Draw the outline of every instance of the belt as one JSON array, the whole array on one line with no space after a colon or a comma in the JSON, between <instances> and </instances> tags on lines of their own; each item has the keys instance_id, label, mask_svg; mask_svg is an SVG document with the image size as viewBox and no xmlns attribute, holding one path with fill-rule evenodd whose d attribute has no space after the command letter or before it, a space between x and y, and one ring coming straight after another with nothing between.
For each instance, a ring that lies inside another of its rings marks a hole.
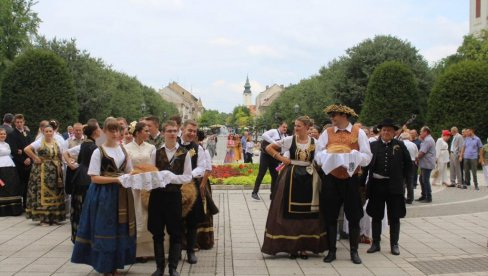
<instances>
[{"instance_id":1,"label":"belt","mask_svg":"<svg viewBox=\"0 0 488 276\"><path fill-rule=\"evenodd\" d=\"M304 166L310 166L311 164L311 162L307 161L291 160L291 164L293 165Z\"/></svg>"},{"instance_id":2,"label":"belt","mask_svg":"<svg viewBox=\"0 0 488 276\"><path fill-rule=\"evenodd\" d=\"M373 173L373 178L376 179L385 180L383 179L388 179L391 177L381 175L376 173Z\"/></svg>"}]
</instances>

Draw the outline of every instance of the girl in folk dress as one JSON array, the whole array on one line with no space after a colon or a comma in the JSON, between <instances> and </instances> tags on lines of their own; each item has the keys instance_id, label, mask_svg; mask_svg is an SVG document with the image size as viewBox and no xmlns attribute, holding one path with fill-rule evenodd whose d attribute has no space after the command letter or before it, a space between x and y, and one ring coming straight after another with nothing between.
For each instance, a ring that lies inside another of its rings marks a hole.
<instances>
[{"instance_id":1,"label":"girl in folk dress","mask_svg":"<svg viewBox=\"0 0 488 276\"><path fill-rule=\"evenodd\" d=\"M235 134L234 137L234 158L236 162L239 162L242 158L243 160L242 154L243 156L243 152L242 148L243 146L241 142L240 136L237 134Z\"/></svg>"},{"instance_id":2,"label":"girl in folk dress","mask_svg":"<svg viewBox=\"0 0 488 276\"><path fill-rule=\"evenodd\" d=\"M3 216L19 215L22 211L22 204L21 199L22 193L16 168L14 162L11 157L11 150L9 144L5 142L7 135L5 128L0 128L0 217Z\"/></svg>"},{"instance_id":3,"label":"girl in folk dress","mask_svg":"<svg viewBox=\"0 0 488 276\"><path fill-rule=\"evenodd\" d=\"M227 144L227 148L226 155L224 159L224 163L232 163L236 160L234 160L235 149L234 151L235 146L235 142L233 138L233 134L230 134L228 137Z\"/></svg>"},{"instance_id":4,"label":"girl in folk dress","mask_svg":"<svg viewBox=\"0 0 488 276\"><path fill-rule=\"evenodd\" d=\"M286 137L266 147L266 152L284 164L284 168L279 173L275 195L270 206L266 224L264 240L261 251L272 256L280 252L286 252L293 258L299 257L303 259L308 259L307 251L311 251L316 254L325 251L327 247L327 239L324 225L319 217L319 208L318 189L320 185L320 179L313 165L315 150L315 140L308 136L308 128L313 124L308 116L301 116L295 120L295 135ZM280 155L281 149L285 151L284 156Z\"/></svg>"},{"instance_id":5,"label":"girl in folk dress","mask_svg":"<svg viewBox=\"0 0 488 276\"><path fill-rule=\"evenodd\" d=\"M149 198L149 192L144 190L132 190L134 198L134 204L137 228L137 247L136 254L138 263L139 262L145 263L149 257L153 257L154 253L152 235L147 229L148 211L148 201L143 200ZM151 164L151 155L155 154L156 150L155 146L145 142L149 137L149 128L144 122L135 122L135 121L130 124L128 131L133 137L133 141L126 145L126 149L133 166L142 165L147 165Z\"/></svg>"},{"instance_id":6,"label":"girl in folk dress","mask_svg":"<svg viewBox=\"0 0 488 276\"><path fill-rule=\"evenodd\" d=\"M51 120L48 125L43 128L43 136L25 148L24 151L34 162L29 179L26 207L26 217L35 221L39 221L41 225L47 225L58 224L66 219L65 208L65 198L62 169L62 149L58 144L54 138L55 121Z\"/></svg>"},{"instance_id":7,"label":"girl in folk dress","mask_svg":"<svg viewBox=\"0 0 488 276\"><path fill-rule=\"evenodd\" d=\"M95 270L106 275L120 275L117 271L127 265L135 263L136 247L136 228L133 196L131 190L120 186L118 176L132 171L132 165L124 148L119 144L122 128L112 116L105 120L103 129L107 140L97 149L92 154L88 171L92 182L89 187L82 210L71 261L92 266Z\"/></svg>"}]
</instances>

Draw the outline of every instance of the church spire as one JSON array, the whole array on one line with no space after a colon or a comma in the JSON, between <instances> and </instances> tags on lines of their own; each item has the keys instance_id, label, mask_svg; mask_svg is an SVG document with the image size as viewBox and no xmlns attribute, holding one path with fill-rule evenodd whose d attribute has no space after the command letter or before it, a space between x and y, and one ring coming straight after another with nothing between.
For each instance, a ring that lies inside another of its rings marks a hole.
<instances>
[{"instance_id":1,"label":"church spire","mask_svg":"<svg viewBox=\"0 0 488 276\"><path fill-rule=\"evenodd\" d=\"M243 93L246 94L250 94L252 93L250 89L251 89L251 85L250 85L248 76L247 76L245 85L244 86L245 89Z\"/></svg>"}]
</instances>

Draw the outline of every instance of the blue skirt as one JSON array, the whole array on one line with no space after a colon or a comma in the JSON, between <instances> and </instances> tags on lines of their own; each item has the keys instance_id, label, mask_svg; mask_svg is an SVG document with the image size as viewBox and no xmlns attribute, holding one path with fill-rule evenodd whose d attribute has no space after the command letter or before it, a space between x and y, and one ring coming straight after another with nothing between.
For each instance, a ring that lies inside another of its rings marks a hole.
<instances>
[{"instance_id":1,"label":"blue skirt","mask_svg":"<svg viewBox=\"0 0 488 276\"><path fill-rule=\"evenodd\" d=\"M94 184L92 183L88 189L82 209L79 225L76 236L75 243L71 260L74 263L86 264L92 266L98 273L109 273L117 269L123 269L125 265L134 264L136 255L136 236L129 236L129 227L127 223L125 224L118 223L118 206L119 184Z\"/></svg>"}]
</instances>

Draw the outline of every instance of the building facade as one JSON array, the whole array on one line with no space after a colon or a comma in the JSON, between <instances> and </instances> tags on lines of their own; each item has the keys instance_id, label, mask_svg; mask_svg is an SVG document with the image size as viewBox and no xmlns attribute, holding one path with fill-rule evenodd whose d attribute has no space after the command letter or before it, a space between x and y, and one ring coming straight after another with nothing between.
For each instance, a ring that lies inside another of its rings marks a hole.
<instances>
[{"instance_id":1,"label":"building facade","mask_svg":"<svg viewBox=\"0 0 488 276\"><path fill-rule=\"evenodd\" d=\"M273 84L272 86L266 86L266 90L263 91L258 94L256 98L256 115L263 115L266 110L273 102L275 100L279 97L284 90L284 85Z\"/></svg>"},{"instance_id":2,"label":"building facade","mask_svg":"<svg viewBox=\"0 0 488 276\"><path fill-rule=\"evenodd\" d=\"M472 34L480 34L481 30L486 29L484 30L488 30L488 0L470 0L470 24L469 33Z\"/></svg>"},{"instance_id":3,"label":"building facade","mask_svg":"<svg viewBox=\"0 0 488 276\"><path fill-rule=\"evenodd\" d=\"M203 113L204 109L201 99L199 97L198 99L187 90L175 82L171 82L165 87L159 90L158 93L163 99L174 104L178 110L179 114L182 118L184 120L192 119L195 120L199 119Z\"/></svg>"}]
</instances>

